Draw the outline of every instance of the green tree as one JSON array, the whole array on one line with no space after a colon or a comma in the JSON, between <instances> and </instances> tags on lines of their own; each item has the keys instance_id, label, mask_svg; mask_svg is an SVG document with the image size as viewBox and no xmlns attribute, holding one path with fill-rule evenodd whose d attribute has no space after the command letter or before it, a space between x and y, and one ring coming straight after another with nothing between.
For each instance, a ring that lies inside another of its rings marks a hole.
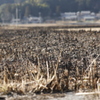
<instances>
[{"instance_id":1,"label":"green tree","mask_svg":"<svg viewBox=\"0 0 100 100\"><path fill-rule=\"evenodd\" d=\"M29 5L28 5L25 7L25 11L24 15L25 17L29 17L30 14L31 16L31 9Z\"/></svg>"}]
</instances>

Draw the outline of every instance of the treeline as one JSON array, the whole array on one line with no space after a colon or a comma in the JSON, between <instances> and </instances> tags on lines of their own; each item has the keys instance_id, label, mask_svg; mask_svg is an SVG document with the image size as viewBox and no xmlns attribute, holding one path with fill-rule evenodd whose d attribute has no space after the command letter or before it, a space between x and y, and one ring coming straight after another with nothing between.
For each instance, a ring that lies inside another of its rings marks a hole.
<instances>
[{"instance_id":1,"label":"treeline","mask_svg":"<svg viewBox=\"0 0 100 100\"><path fill-rule=\"evenodd\" d=\"M21 3L27 1L25 0L0 0L0 5L4 4L15 3Z\"/></svg>"},{"instance_id":2,"label":"treeline","mask_svg":"<svg viewBox=\"0 0 100 100\"><path fill-rule=\"evenodd\" d=\"M65 12L75 12L85 10L89 10L95 12L99 12L100 10L100 6L99 8L100 2L100 0L4 0L0 1L0 19L3 20L7 21L11 20L11 18L16 16L16 8L18 9L18 13L20 18L31 16L38 16L40 15L44 17L56 17L60 15L60 13Z\"/></svg>"}]
</instances>

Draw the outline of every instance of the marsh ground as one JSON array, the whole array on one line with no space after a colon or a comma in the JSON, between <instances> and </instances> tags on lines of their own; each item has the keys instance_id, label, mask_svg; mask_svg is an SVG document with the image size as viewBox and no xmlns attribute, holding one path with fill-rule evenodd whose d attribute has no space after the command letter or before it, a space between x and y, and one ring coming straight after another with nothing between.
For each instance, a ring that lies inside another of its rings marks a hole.
<instances>
[{"instance_id":1,"label":"marsh ground","mask_svg":"<svg viewBox=\"0 0 100 100\"><path fill-rule=\"evenodd\" d=\"M95 58L96 60L96 66L99 70L100 66L100 32L99 27L97 28L95 27L93 31L93 28L88 27L88 31L86 27L85 27L78 29L78 27L76 28L64 28L57 26L55 26L57 27L50 25L46 27L42 26L42 27L38 26L38 27L19 27L21 26L15 27L2 27L0 31L0 81L1 87L0 92L3 93L9 93L13 94L11 98L8 99L13 100L22 100L20 99L27 100L54 100L62 100L66 99L71 100L83 100L88 100L89 98L92 100L99 100L97 96L92 95L86 96L77 96L73 93L61 94L57 94L27 95L19 96L15 93L22 93L22 94L26 92L38 92L36 91L45 92L43 91L51 92L58 91L62 92L66 92L69 90L75 90L75 82L76 82L75 78L78 76L84 75L84 72ZM80 81L78 91L81 90L82 92L90 89L94 87L88 82L86 83L87 87L83 85ZM95 78L96 80L100 78L99 73L98 75L99 71L97 69ZM79 70L77 74L76 72L76 66ZM34 82L39 85L35 85L35 88L33 81ZM31 81L33 83L30 85ZM24 85L25 83L24 88L23 87L23 83ZM7 87L5 87L5 83ZM95 97L94 99L92 98Z\"/></svg>"}]
</instances>

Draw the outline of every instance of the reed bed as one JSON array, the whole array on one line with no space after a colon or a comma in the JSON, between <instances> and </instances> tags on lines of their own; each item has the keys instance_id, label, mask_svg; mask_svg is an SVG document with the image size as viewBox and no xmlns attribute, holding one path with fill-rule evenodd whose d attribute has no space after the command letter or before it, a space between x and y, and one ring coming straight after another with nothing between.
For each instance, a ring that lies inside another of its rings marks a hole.
<instances>
[{"instance_id":1,"label":"reed bed","mask_svg":"<svg viewBox=\"0 0 100 100\"><path fill-rule=\"evenodd\" d=\"M8 94L12 92L14 92L20 94L33 93L64 92L69 91L86 92L90 92L95 90L98 91L100 90L100 37L100 32L98 31L87 31L83 30L75 31L62 30L58 30L52 27L36 28L37 27L32 28L32 27L26 30L22 29L12 30L14 29L2 29L0 32L0 92L4 94Z\"/></svg>"}]
</instances>

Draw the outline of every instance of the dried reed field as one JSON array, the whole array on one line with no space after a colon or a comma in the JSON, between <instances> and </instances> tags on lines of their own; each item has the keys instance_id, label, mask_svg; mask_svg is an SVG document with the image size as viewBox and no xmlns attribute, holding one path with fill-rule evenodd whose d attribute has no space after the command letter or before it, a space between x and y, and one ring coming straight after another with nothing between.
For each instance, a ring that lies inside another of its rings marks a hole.
<instances>
[{"instance_id":1,"label":"dried reed field","mask_svg":"<svg viewBox=\"0 0 100 100\"><path fill-rule=\"evenodd\" d=\"M48 93L73 91L80 92L89 92L96 91L100 92L100 31L94 31L88 30L90 31L81 30L77 31L59 30L59 28L49 27L30 27L32 28L22 29L1 29L0 32L0 93L7 94L8 94L12 92L20 94L33 93Z\"/></svg>"}]
</instances>

